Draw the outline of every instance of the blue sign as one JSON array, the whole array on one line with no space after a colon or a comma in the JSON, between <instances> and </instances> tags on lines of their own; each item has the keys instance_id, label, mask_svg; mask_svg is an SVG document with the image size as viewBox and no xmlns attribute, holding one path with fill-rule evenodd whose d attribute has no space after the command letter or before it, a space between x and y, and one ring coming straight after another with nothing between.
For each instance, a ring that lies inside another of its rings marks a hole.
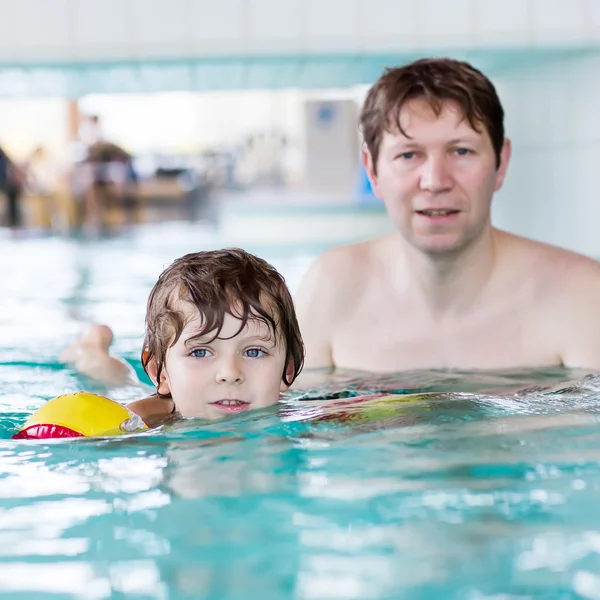
<instances>
[{"instance_id":1,"label":"blue sign","mask_svg":"<svg viewBox=\"0 0 600 600\"><path fill-rule=\"evenodd\" d=\"M336 111L334 105L331 103L322 103L317 109L317 124L321 127L328 127L334 120Z\"/></svg>"}]
</instances>

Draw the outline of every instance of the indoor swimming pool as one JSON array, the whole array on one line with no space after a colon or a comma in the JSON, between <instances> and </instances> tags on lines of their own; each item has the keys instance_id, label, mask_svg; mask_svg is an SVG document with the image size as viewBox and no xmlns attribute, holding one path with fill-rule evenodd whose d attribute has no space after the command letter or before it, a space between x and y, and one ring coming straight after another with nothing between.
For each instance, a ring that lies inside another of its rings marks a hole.
<instances>
[{"instance_id":1,"label":"indoor swimming pool","mask_svg":"<svg viewBox=\"0 0 600 600\"><path fill-rule=\"evenodd\" d=\"M558 368L487 373L428 371L385 374L375 377L359 371L317 375L296 388L281 405L212 422L185 420L160 429L111 439L16 441L10 437L34 410L55 395L86 388L125 401L146 393L146 384L108 390L77 375L59 360L61 350L92 321L109 323L116 334L114 352L127 359L142 378L140 359L146 297L158 274L171 260L187 252L219 247L219 236L199 224L176 224L144 227L126 236L92 242L49 238L1 240L0 267L3 286L0 311L0 596L13 599L259 599L263 600L400 598L413 600L466 599L600 599L600 527L595 517L600 486L600 378ZM246 247L264 256L284 274L293 292L316 252L309 247ZM396 392L403 396L382 406L355 402L353 397L374 392Z\"/></svg>"}]
</instances>

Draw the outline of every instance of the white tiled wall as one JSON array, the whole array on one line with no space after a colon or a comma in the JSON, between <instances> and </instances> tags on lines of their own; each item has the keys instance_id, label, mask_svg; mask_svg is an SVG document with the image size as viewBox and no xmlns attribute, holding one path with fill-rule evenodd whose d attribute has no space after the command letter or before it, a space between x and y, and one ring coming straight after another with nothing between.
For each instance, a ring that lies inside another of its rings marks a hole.
<instances>
[{"instance_id":1,"label":"white tiled wall","mask_svg":"<svg viewBox=\"0 0 600 600\"><path fill-rule=\"evenodd\" d=\"M509 230L579 251L600 258L600 56L551 63L503 77L495 82L506 110L507 135L513 140L513 157L505 187L495 198L494 215L496 224Z\"/></svg>"},{"instance_id":2,"label":"white tiled wall","mask_svg":"<svg viewBox=\"0 0 600 600\"><path fill-rule=\"evenodd\" d=\"M524 40L529 44L533 27L533 3L520 0L503 0L499 2L491 0L482 0L474 3L475 21L475 34L478 44L492 46L496 45L505 46L521 45Z\"/></svg>"},{"instance_id":3,"label":"white tiled wall","mask_svg":"<svg viewBox=\"0 0 600 600\"><path fill-rule=\"evenodd\" d=\"M124 12L121 0L86 0L86 3L75 3L70 21L72 32L73 47L79 48L79 56L82 61L102 53L106 60L117 57L124 52L129 51L128 39L131 29L131 23L128 13ZM114 20L110 28L101 26L103 22L103 16L109 11L115 15L120 15L120 18ZM65 19L64 14L61 19L69 25L69 19Z\"/></svg>"},{"instance_id":4,"label":"white tiled wall","mask_svg":"<svg viewBox=\"0 0 600 600\"><path fill-rule=\"evenodd\" d=\"M246 34L246 23L249 18L244 8L244 0L219 0L217 9L216 2L211 6L210 2L199 1L191 3L188 15L190 26L190 53L195 56L203 56L207 54L238 53L243 53Z\"/></svg>"},{"instance_id":5,"label":"white tiled wall","mask_svg":"<svg viewBox=\"0 0 600 600\"><path fill-rule=\"evenodd\" d=\"M532 31L535 42L540 44L549 43L579 43L587 41L591 37L593 32L589 17L589 11L593 4L597 4L596 0L572 0L571 4L560 0L533 0L532 11Z\"/></svg>"},{"instance_id":6,"label":"white tiled wall","mask_svg":"<svg viewBox=\"0 0 600 600\"><path fill-rule=\"evenodd\" d=\"M61 60L68 61L114 58L182 58L217 54L222 55L304 53L442 50L508 46L579 45L600 40L600 0L412 0L221 0L86 0L0 0L0 62Z\"/></svg>"}]
</instances>

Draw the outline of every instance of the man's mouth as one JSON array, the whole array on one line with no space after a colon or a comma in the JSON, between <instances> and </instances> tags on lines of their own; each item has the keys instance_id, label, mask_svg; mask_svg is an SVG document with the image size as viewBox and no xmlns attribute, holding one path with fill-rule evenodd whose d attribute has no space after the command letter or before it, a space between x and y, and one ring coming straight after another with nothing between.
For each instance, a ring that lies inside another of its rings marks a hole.
<instances>
[{"instance_id":1,"label":"man's mouth","mask_svg":"<svg viewBox=\"0 0 600 600\"><path fill-rule=\"evenodd\" d=\"M454 209L437 209L433 210L417 210L416 212L421 215L432 218L439 218L451 216L459 213L461 211Z\"/></svg>"},{"instance_id":2,"label":"man's mouth","mask_svg":"<svg viewBox=\"0 0 600 600\"><path fill-rule=\"evenodd\" d=\"M250 407L250 403L237 399L221 399L210 404L224 413L234 413L241 412L248 409Z\"/></svg>"}]
</instances>

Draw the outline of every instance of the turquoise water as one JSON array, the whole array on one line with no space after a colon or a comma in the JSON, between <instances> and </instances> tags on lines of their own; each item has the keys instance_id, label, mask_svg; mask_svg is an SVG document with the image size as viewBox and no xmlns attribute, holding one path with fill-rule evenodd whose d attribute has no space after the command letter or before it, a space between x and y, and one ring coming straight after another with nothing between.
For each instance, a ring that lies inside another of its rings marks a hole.
<instances>
[{"instance_id":1,"label":"turquoise water","mask_svg":"<svg viewBox=\"0 0 600 600\"><path fill-rule=\"evenodd\" d=\"M111 323L116 333L115 349L138 369L145 295L165 263L185 252L219 245L210 231L174 225L168 240L145 228L129 237L88 244L56 240L1 240L0 271L5 289L0 305L0 542L0 596L18 599L117 598L180 599L359 599L366 598L451 599L600 598L600 525L597 508L600 479L600 379L581 372L552 369L491 373L410 372L371 377L354 371L305 377L303 387L280 406L214 423L185 421L161 430L114 439L35 442L11 441L10 434L43 401L66 390L99 389L58 362L59 351L91 320ZM344 397L379 390L445 392L388 405L385 411L372 412L348 398L338 405L314 399ZM282 251L265 249L263 253L287 276L293 290L311 257L309 250ZM138 397L143 388L104 390L120 400Z\"/></svg>"}]
</instances>

